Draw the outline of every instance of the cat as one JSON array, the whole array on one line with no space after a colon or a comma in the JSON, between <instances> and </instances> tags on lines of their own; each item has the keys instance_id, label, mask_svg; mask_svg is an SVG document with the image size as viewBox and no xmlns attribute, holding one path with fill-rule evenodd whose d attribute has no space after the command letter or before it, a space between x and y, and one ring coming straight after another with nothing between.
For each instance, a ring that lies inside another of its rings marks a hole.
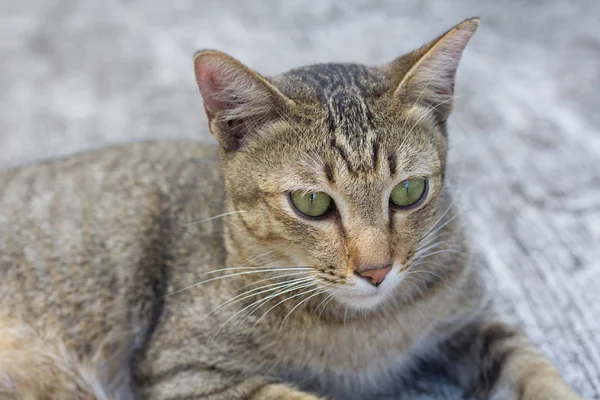
<instances>
[{"instance_id":1,"label":"cat","mask_svg":"<svg viewBox=\"0 0 600 400\"><path fill-rule=\"evenodd\" d=\"M451 112L456 71L463 52L480 20L469 18L419 49L377 68L354 64L323 64L294 69L272 78L263 77L234 58L216 50L198 51L193 66L211 131L219 146L187 142L144 142L118 146L6 171L0 178L0 398L15 399L154 399L273 400L370 399L392 393L412 368L430 362L471 393L483 399L562 400L578 399L554 366L531 345L522 332L495 311L480 270L471 260L469 243L446 184L447 120Z\"/></svg>"}]
</instances>

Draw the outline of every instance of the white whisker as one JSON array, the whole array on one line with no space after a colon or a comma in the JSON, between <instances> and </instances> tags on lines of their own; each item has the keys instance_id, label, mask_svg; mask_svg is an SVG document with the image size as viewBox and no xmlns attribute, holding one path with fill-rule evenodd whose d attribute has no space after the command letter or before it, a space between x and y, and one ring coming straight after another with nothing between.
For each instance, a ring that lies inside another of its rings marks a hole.
<instances>
[{"instance_id":1,"label":"white whisker","mask_svg":"<svg viewBox=\"0 0 600 400\"><path fill-rule=\"evenodd\" d=\"M435 240L440 238L444 236L454 235L454 232L441 232L439 233L434 235L430 235L426 237L422 237L419 241L420 246L421 245L426 245L433 242Z\"/></svg>"},{"instance_id":2,"label":"white whisker","mask_svg":"<svg viewBox=\"0 0 600 400\"><path fill-rule=\"evenodd\" d=\"M307 283L303 283L298 286L296 286L289 288L284 288L279 291L268 296L260 302L254 303L255 307L251 310L249 312L240 323L242 324L255 312L261 307L273 299L281 295L301 289L312 286L314 286L314 282L309 282ZM256 321L255 325L259 321L262 317ZM267 312L271 310L270 308Z\"/></svg>"},{"instance_id":3,"label":"white whisker","mask_svg":"<svg viewBox=\"0 0 600 400\"><path fill-rule=\"evenodd\" d=\"M269 267L265 265L261 266L231 267L208 271L198 276L202 276L219 272L227 271L244 270L269 269L275 271L279 271L302 270L310 270L313 268L304 266L290 267Z\"/></svg>"},{"instance_id":4,"label":"white whisker","mask_svg":"<svg viewBox=\"0 0 600 400\"><path fill-rule=\"evenodd\" d=\"M432 232L436 227L443 219L446 215L453 207L456 204L458 196L452 196L452 200L447 208L443 213L427 231L422 235L421 240L425 240L428 237L435 234L440 229L436 229L436 231ZM463 164L459 178L457 187L459 188L462 187L465 169ZM448 184L445 185L448 186Z\"/></svg>"},{"instance_id":5,"label":"white whisker","mask_svg":"<svg viewBox=\"0 0 600 400\"><path fill-rule=\"evenodd\" d=\"M274 250L273 250L266 252L259 255L251 258L245 261L242 266L248 266L251 262L264 257L273 253L277 251Z\"/></svg>"},{"instance_id":6,"label":"white whisker","mask_svg":"<svg viewBox=\"0 0 600 400\"><path fill-rule=\"evenodd\" d=\"M288 312L281 323L279 329L280 332L284 324L293 312L295 310L300 306L305 303L309 300L321 294L326 293L326 289L325 291L321 286L320 290L313 294L307 298L301 301ZM327 286L329 285L323 285L325 286L323 287ZM307 291L305 294L308 293Z\"/></svg>"},{"instance_id":7,"label":"white whisker","mask_svg":"<svg viewBox=\"0 0 600 400\"><path fill-rule=\"evenodd\" d=\"M246 288L246 287L254 285L263 282L268 281L272 281L281 278L297 275L306 274L306 272L304 271L299 271L301 272L297 272L290 274L279 275L275 276L269 277L255 281L253 281L245 285L240 287L239 290Z\"/></svg>"},{"instance_id":8,"label":"white whisker","mask_svg":"<svg viewBox=\"0 0 600 400\"><path fill-rule=\"evenodd\" d=\"M305 277L283 282L279 282L267 285L261 286L257 288L244 292L228 300L211 311L205 317L209 316L221 309L228 306L251 297L257 296L261 294L281 289L286 287L290 285L302 283L312 280L313 279L309 277ZM298 275L296 274L290 274L293 275Z\"/></svg>"},{"instance_id":9,"label":"white whisker","mask_svg":"<svg viewBox=\"0 0 600 400\"><path fill-rule=\"evenodd\" d=\"M434 251L434 252L419 256L419 261L423 260L431 256L442 253L446 252L451 253L453 253L465 255L468 253L454 249L441 249L443 250Z\"/></svg>"},{"instance_id":10,"label":"white whisker","mask_svg":"<svg viewBox=\"0 0 600 400\"><path fill-rule=\"evenodd\" d=\"M442 220L446 215L452 208L454 205L456 201L457 200L453 198L451 202L444 212L442 214L426 232L422 234L421 239L422 240L426 239L429 235L436 233L434 232L432 233L431 231L436 228L436 227Z\"/></svg>"},{"instance_id":11,"label":"white whisker","mask_svg":"<svg viewBox=\"0 0 600 400\"><path fill-rule=\"evenodd\" d=\"M436 109L444 104L454 100L455 99L465 96L465 94L454 96L453 96L440 102L435 106L428 109L416 122L406 136L410 136L410 134L422 119L423 119Z\"/></svg>"},{"instance_id":12,"label":"white whisker","mask_svg":"<svg viewBox=\"0 0 600 400\"><path fill-rule=\"evenodd\" d=\"M413 274L428 273L434 276L444 283L446 284L445 280L439 275L431 271L425 270L415 270L413 271L409 271L407 274L407 276Z\"/></svg>"},{"instance_id":13,"label":"white whisker","mask_svg":"<svg viewBox=\"0 0 600 400\"><path fill-rule=\"evenodd\" d=\"M418 247L416 251L416 254L418 254L434 248L442 245L451 243L455 243L455 241L451 240L444 240L446 241L442 241L433 243L428 243L427 245Z\"/></svg>"},{"instance_id":14,"label":"white whisker","mask_svg":"<svg viewBox=\"0 0 600 400\"><path fill-rule=\"evenodd\" d=\"M309 290L310 291L304 291L298 294L297 294L287 297L276 304L270 308L264 313L255 322L251 330L253 330L260 320L261 320L271 311L278 306L287 301L302 295L313 292L316 290L320 290L322 288L317 287L317 288ZM292 290L296 290L299 288L296 288ZM314 286L314 283L310 284Z\"/></svg>"},{"instance_id":15,"label":"white whisker","mask_svg":"<svg viewBox=\"0 0 600 400\"><path fill-rule=\"evenodd\" d=\"M201 220L192 222L185 225L184 226L186 227L199 224L205 222L212 220L230 215L247 212L248 211L242 210L238 210L240 211L234 211L228 212L221 214L208 218Z\"/></svg>"},{"instance_id":16,"label":"white whisker","mask_svg":"<svg viewBox=\"0 0 600 400\"><path fill-rule=\"evenodd\" d=\"M320 307L322 309L319 313L318 318L320 319L322 315L322 314L329 303L333 300L335 295L343 290L345 288L341 288L334 291L324 298L324 300L318 305L313 313L317 311Z\"/></svg>"},{"instance_id":17,"label":"white whisker","mask_svg":"<svg viewBox=\"0 0 600 400\"><path fill-rule=\"evenodd\" d=\"M424 295L424 293L420 286L418 284L422 283L422 281L416 279L416 278L408 276L406 276L403 281L404 282L405 282L418 290L421 297L425 296ZM416 280L416 281L417 283L412 282L411 280ZM413 300L415 299L410 299Z\"/></svg>"},{"instance_id":18,"label":"white whisker","mask_svg":"<svg viewBox=\"0 0 600 400\"><path fill-rule=\"evenodd\" d=\"M228 323L241 313L252 307L258 303L264 302L265 299L261 299L245 307L238 311L223 323L213 336L213 340ZM307 286L304 284L292 284L285 287L284 289L288 289L275 294L272 294L266 298L268 299L273 298L290 291L296 290ZM242 323L249 317L247 316L240 322ZM253 329L256 324L247 332L250 333Z\"/></svg>"},{"instance_id":19,"label":"white whisker","mask_svg":"<svg viewBox=\"0 0 600 400\"><path fill-rule=\"evenodd\" d=\"M178 290L172 293L165 295L165 297L169 297L180 293L203 284L207 283L221 279L228 278L236 276L251 274L255 273L270 272L275 272L283 270L289 271L290 270L305 270L305 268L297 268L299 269L291 268L280 269L276 268L269 268L265 269L261 269L252 271L246 271L217 277L202 281L188 286Z\"/></svg>"},{"instance_id":20,"label":"white whisker","mask_svg":"<svg viewBox=\"0 0 600 400\"><path fill-rule=\"evenodd\" d=\"M423 88L420 93L416 100L414 102L412 107L410 108L414 108L418 103L422 96L425 91L429 86L434 79L434 77L432 77ZM404 124L402 126L401 131L405 131L404 130L409 119L410 118L405 118Z\"/></svg>"},{"instance_id":21,"label":"white whisker","mask_svg":"<svg viewBox=\"0 0 600 400\"><path fill-rule=\"evenodd\" d=\"M458 213L457 211L455 214L446 221L440 226L436 228L433 232L429 233L432 235L437 233L460 215L459 211Z\"/></svg>"}]
</instances>

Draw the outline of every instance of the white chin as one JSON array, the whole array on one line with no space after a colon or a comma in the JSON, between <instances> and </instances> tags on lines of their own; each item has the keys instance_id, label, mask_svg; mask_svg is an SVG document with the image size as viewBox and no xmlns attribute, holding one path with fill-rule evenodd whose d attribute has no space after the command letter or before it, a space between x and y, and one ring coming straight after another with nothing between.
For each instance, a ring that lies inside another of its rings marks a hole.
<instances>
[{"instance_id":1,"label":"white chin","mask_svg":"<svg viewBox=\"0 0 600 400\"><path fill-rule=\"evenodd\" d=\"M370 310L375 308L384 302L386 298L386 294L380 293L373 294L369 295L359 295L361 294L352 295L339 293L335 296L338 301L348 306L353 309L358 310Z\"/></svg>"}]
</instances>

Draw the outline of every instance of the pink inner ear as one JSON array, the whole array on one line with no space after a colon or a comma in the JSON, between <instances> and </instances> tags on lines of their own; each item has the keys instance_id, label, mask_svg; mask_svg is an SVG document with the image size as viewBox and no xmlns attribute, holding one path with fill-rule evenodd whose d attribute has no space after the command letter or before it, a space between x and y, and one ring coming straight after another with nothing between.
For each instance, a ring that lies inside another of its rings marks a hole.
<instances>
[{"instance_id":1,"label":"pink inner ear","mask_svg":"<svg viewBox=\"0 0 600 400\"><path fill-rule=\"evenodd\" d=\"M196 78L198 86L202 95L205 107L214 112L224 109L226 107L226 103L218 99L219 95L220 89L214 81L213 73L209 70L200 68L196 72Z\"/></svg>"}]
</instances>

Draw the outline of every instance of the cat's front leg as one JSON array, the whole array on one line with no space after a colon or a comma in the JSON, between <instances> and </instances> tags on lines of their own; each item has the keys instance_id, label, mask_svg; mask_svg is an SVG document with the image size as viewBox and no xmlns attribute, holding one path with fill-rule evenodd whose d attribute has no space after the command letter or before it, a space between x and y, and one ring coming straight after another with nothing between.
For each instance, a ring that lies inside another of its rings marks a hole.
<instances>
[{"instance_id":1,"label":"cat's front leg","mask_svg":"<svg viewBox=\"0 0 600 400\"><path fill-rule=\"evenodd\" d=\"M140 399L159 400L187 399L218 400L327 400L309 393L303 392L292 387L284 384L270 382L260 377L248 377L233 375L229 372L220 373L216 368L206 369L192 365L191 370L189 365L183 364L152 375L143 376L138 383L138 394Z\"/></svg>"},{"instance_id":2,"label":"cat's front leg","mask_svg":"<svg viewBox=\"0 0 600 400\"><path fill-rule=\"evenodd\" d=\"M250 400L325 400L324 398L318 397L313 395L298 391L286 385L278 384L271 384L266 386L255 394Z\"/></svg>"},{"instance_id":3,"label":"cat's front leg","mask_svg":"<svg viewBox=\"0 0 600 400\"><path fill-rule=\"evenodd\" d=\"M566 383L555 366L535 348L520 329L499 319L484 319L470 324L442 344L441 350L447 362L449 372L465 387L477 394L481 399L498 400L577 400L581 399Z\"/></svg>"}]
</instances>

